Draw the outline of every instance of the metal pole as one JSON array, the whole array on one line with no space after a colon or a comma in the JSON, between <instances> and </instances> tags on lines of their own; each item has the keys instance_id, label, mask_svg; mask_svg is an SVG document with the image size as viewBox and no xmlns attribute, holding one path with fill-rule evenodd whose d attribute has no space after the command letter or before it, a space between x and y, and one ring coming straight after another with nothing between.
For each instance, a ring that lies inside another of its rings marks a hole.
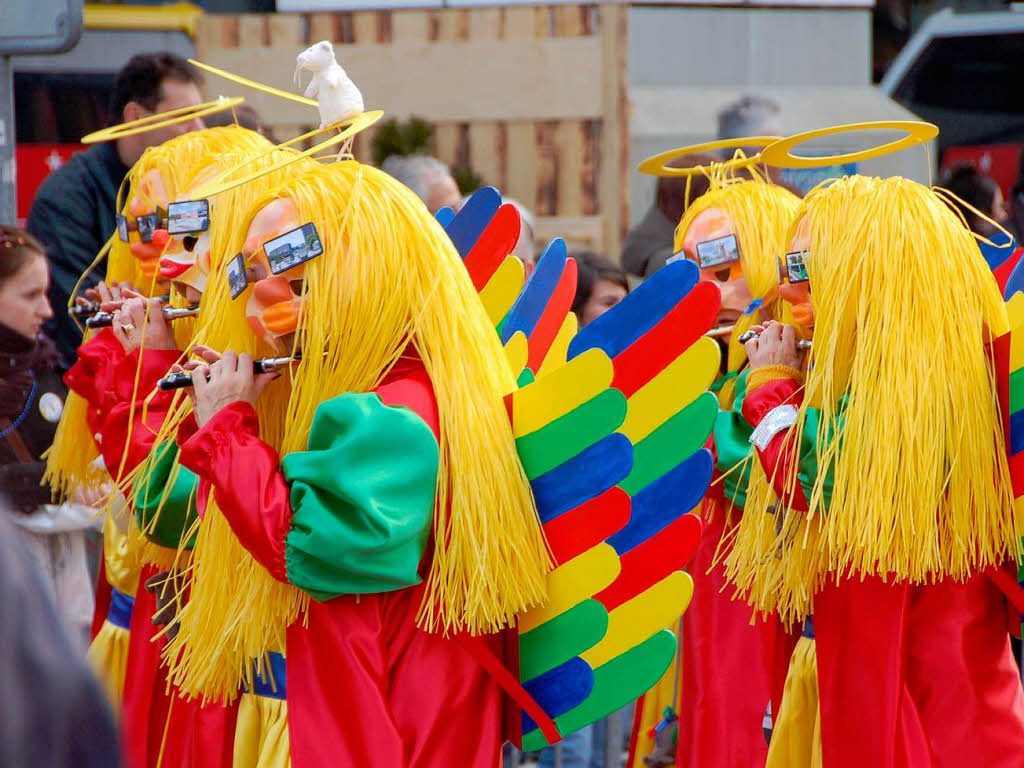
<instances>
[{"instance_id":1,"label":"metal pole","mask_svg":"<svg viewBox=\"0 0 1024 768\"><path fill-rule=\"evenodd\" d=\"M620 709L608 716L605 721L605 768L619 768L621 761L623 734L622 713Z\"/></svg>"},{"instance_id":2,"label":"metal pole","mask_svg":"<svg viewBox=\"0 0 1024 768\"><path fill-rule=\"evenodd\" d=\"M11 56L0 56L0 223L13 225L16 219L15 129L13 97L13 73Z\"/></svg>"}]
</instances>

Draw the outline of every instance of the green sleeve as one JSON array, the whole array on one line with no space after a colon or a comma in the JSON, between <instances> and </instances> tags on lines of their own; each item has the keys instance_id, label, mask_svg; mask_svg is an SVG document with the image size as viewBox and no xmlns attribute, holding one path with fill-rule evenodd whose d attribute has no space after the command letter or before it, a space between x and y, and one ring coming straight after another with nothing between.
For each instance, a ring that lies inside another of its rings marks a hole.
<instances>
[{"instance_id":1,"label":"green sleeve","mask_svg":"<svg viewBox=\"0 0 1024 768\"><path fill-rule=\"evenodd\" d=\"M820 419L820 410L815 408L808 408L801 437L798 471L798 477L805 500L809 503L813 487L818 480L820 473L817 457L818 427ZM834 466L830 466L822 484L823 500L826 511L830 506L834 475ZM834 437L837 430L841 433L844 416L846 397L844 396L839 403L838 428L834 426L827 438L830 442Z\"/></svg>"},{"instance_id":2,"label":"green sleeve","mask_svg":"<svg viewBox=\"0 0 1024 768\"><path fill-rule=\"evenodd\" d=\"M198 481L196 474L177 463L178 446L171 440L156 449L157 457L148 476L137 485L134 496L134 504L139 525L149 540L161 546L177 549L185 532L193 526L196 518L196 507L195 498ZM171 473L177 465L177 472L174 482L170 483ZM184 546L189 549L194 545L194 535Z\"/></svg>"},{"instance_id":3,"label":"green sleeve","mask_svg":"<svg viewBox=\"0 0 1024 768\"><path fill-rule=\"evenodd\" d=\"M366 594L397 590L420 582L419 567L431 528L439 460L438 444L430 428L416 413L405 407L385 406L377 395L345 393L320 405L313 419L307 451L290 453L282 459L283 472L290 486L291 528L284 539L288 580L320 601L344 594Z\"/></svg>"},{"instance_id":4,"label":"green sleeve","mask_svg":"<svg viewBox=\"0 0 1024 768\"><path fill-rule=\"evenodd\" d=\"M746 394L747 372L745 369L736 380L733 405L731 409L719 410L714 427L714 439L716 455L716 470L722 474L722 482L725 498L741 509L745 506L746 494L751 468L750 462L745 460L751 453L750 437L753 430L742 415L742 405Z\"/></svg>"}]
</instances>

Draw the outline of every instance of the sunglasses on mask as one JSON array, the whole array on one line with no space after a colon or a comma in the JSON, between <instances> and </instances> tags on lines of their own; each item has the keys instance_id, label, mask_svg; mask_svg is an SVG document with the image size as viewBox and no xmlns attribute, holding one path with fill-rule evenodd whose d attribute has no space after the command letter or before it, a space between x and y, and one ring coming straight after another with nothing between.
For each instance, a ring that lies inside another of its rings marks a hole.
<instances>
[{"instance_id":1,"label":"sunglasses on mask","mask_svg":"<svg viewBox=\"0 0 1024 768\"><path fill-rule=\"evenodd\" d=\"M208 200L172 202L165 213L162 208L158 208L157 212L136 217L134 221L129 221L123 214L116 217L119 238L124 242L128 242L130 231L138 231L142 242L146 243L151 242L155 230L162 227L171 235L193 235L209 230L210 219ZM190 251L197 241L196 237L185 238L185 248Z\"/></svg>"},{"instance_id":2,"label":"sunglasses on mask","mask_svg":"<svg viewBox=\"0 0 1024 768\"><path fill-rule=\"evenodd\" d=\"M806 258L809 251L795 251L797 252L786 253L784 262L779 262L779 283L786 282L792 284L804 283L809 281L809 277L806 266Z\"/></svg>"},{"instance_id":3,"label":"sunglasses on mask","mask_svg":"<svg viewBox=\"0 0 1024 768\"><path fill-rule=\"evenodd\" d=\"M740 254L736 237L732 234L706 241L700 242L696 245L698 267L702 269L712 269L720 266L734 263L740 261ZM685 251L681 250L674 254L666 263L671 263L688 257Z\"/></svg>"},{"instance_id":4,"label":"sunglasses on mask","mask_svg":"<svg viewBox=\"0 0 1024 768\"><path fill-rule=\"evenodd\" d=\"M314 223L310 222L267 241L263 246L272 274L279 275L325 253ZM239 253L227 264L227 277L232 299L237 298L245 289L249 281L249 277L243 254Z\"/></svg>"}]
</instances>

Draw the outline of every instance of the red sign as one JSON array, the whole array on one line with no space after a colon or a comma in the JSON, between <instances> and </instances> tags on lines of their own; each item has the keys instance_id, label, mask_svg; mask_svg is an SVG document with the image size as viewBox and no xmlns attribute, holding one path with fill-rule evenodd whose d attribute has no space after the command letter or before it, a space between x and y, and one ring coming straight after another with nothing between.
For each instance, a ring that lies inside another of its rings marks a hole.
<instances>
[{"instance_id":1,"label":"red sign","mask_svg":"<svg viewBox=\"0 0 1024 768\"><path fill-rule=\"evenodd\" d=\"M942 171L954 165L967 164L975 166L978 170L995 180L1001 187L1004 197L1008 196L1010 188L1016 183L1019 173L1021 152L1024 144L981 145L950 146L944 153L941 166Z\"/></svg>"},{"instance_id":2,"label":"red sign","mask_svg":"<svg viewBox=\"0 0 1024 768\"><path fill-rule=\"evenodd\" d=\"M32 201L39 186L48 175L62 166L74 154L87 148L82 144L72 144L20 143L16 145L17 201L17 217L22 223L27 216Z\"/></svg>"}]
</instances>

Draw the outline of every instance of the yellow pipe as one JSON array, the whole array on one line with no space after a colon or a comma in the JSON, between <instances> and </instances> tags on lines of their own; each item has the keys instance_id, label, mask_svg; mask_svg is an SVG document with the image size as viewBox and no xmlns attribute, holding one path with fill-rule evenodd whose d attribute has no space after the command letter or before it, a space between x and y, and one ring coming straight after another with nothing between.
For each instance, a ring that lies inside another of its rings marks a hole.
<instances>
[{"instance_id":1,"label":"yellow pipe","mask_svg":"<svg viewBox=\"0 0 1024 768\"><path fill-rule=\"evenodd\" d=\"M144 30L154 31L183 31L194 37L199 16L203 15L203 10L189 2L176 2L157 6L127 5L86 4L84 10L84 25L86 29Z\"/></svg>"}]
</instances>

